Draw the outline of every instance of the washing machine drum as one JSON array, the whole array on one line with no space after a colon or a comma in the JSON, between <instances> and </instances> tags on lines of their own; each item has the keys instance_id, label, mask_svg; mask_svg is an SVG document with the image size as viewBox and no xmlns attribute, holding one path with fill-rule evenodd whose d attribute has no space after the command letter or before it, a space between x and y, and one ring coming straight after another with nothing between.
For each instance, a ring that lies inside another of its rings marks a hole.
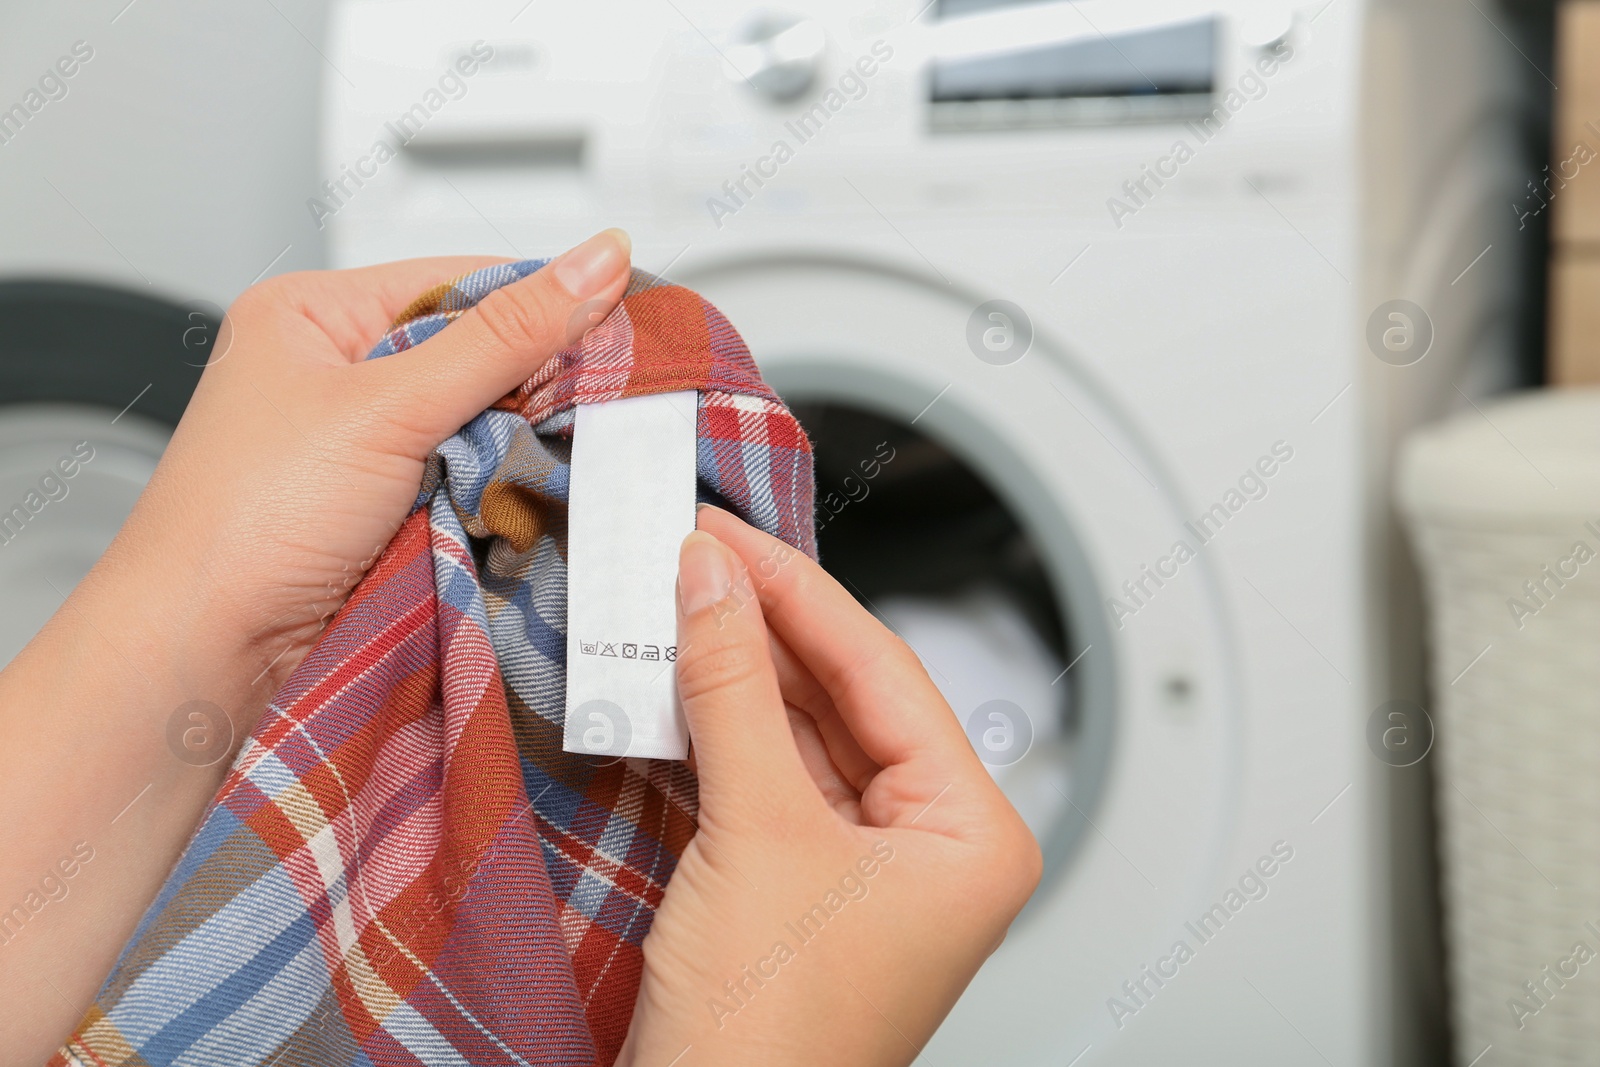
<instances>
[{"instance_id":1,"label":"washing machine drum","mask_svg":"<svg viewBox=\"0 0 1600 1067\"><path fill-rule=\"evenodd\" d=\"M186 306L110 287L55 281L0 282L0 317L7 325L0 337L0 590L4 590L0 624L0 666L21 649L106 549L148 480L196 384L221 328L219 312L205 305Z\"/></svg>"},{"instance_id":2,"label":"washing machine drum","mask_svg":"<svg viewBox=\"0 0 1600 1067\"><path fill-rule=\"evenodd\" d=\"M822 565L919 654L939 690L964 721L976 749L1042 843L1056 843L1071 790L1071 765L1079 732L1068 653L1073 641L1039 542L982 473L934 437L897 417L847 399L808 399L803 392L789 402L813 442L818 490L818 541Z\"/></svg>"}]
</instances>

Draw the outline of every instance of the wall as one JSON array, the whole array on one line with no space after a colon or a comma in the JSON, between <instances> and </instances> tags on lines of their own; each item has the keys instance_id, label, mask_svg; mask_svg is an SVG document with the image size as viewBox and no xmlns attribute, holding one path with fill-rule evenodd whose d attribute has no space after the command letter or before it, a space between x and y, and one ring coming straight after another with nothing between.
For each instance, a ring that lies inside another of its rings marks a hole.
<instances>
[{"instance_id":1,"label":"wall","mask_svg":"<svg viewBox=\"0 0 1600 1067\"><path fill-rule=\"evenodd\" d=\"M323 265L323 242L304 205L316 182L316 122L321 80L330 69L319 53L327 0L243 0L222 4L193 0L76 0L70 3L8 5L0 38L0 113L20 102L80 40L94 52L42 107L0 146L0 278L39 275L90 277L158 295L205 298L223 305L260 275Z\"/></svg>"}]
</instances>

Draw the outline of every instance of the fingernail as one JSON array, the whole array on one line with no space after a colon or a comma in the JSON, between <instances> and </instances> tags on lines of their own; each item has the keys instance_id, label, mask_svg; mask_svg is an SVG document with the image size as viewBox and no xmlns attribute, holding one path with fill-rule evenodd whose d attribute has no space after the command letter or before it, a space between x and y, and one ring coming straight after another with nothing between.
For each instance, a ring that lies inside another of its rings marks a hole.
<instances>
[{"instance_id":1,"label":"fingernail","mask_svg":"<svg viewBox=\"0 0 1600 1067\"><path fill-rule=\"evenodd\" d=\"M595 235L561 255L551 266L556 278L571 295L580 300L591 298L607 286L626 265L631 254L631 240L625 231L612 227Z\"/></svg>"},{"instance_id":2,"label":"fingernail","mask_svg":"<svg viewBox=\"0 0 1600 1067\"><path fill-rule=\"evenodd\" d=\"M718 603L728 596L732 588L732 579L725 550L714 537L696 530L685 538L680 553L679 592L680 606L684 615L689 615Z\"/></svg>"}]
</instances>

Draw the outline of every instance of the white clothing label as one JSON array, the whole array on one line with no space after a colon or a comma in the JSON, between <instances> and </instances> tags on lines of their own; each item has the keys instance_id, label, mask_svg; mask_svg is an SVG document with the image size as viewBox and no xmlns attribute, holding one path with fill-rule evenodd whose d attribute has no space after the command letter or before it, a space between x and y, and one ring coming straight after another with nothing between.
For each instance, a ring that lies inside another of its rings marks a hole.
<instances>
[{"instance_id":1,"label":"white clothing label","mask_svg":"<svg viewBox=\"0 0 1600 1067\"><path fill-rule=\"evenodd\" d=\"M571 457L568 522L567 684L563 750L576 753L672 759L688 757L688 732L676 689L676 584L680 544L695 527L697 392L683 391L576 406Z\"/></svg>"}]
</instances>

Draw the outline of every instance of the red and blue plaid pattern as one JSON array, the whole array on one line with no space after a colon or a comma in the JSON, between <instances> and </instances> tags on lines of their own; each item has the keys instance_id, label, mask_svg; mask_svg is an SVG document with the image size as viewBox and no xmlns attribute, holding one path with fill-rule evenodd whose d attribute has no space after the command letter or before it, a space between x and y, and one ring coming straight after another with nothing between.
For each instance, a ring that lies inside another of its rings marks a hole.
<instances>
[{"instance_id":1,"label":"red and blue plaid pattern","mask_svg":"<svg viewBox=\"0 0 1600 1067\"><path fill-rule=\"evenodd\" d=\"M587 1065L613 1062L627 1031L642 967L641 945L679 855L694 831L696 781L683 763L597 759L563 753L568 463L573 405L666 391L699 390L699 494L814 555L811 448L797 422L761 379L741 339L716 309L692 292L636 271L619 308L522 387L441 445L430 460L415 510L247 739L200 827L76 1032L51 1063L63 1065ZM545 261L526 261L482 269L420 297L370 354L379 357L423 342L494 289L535 272Z\"/></svg>"}]
</instances>

